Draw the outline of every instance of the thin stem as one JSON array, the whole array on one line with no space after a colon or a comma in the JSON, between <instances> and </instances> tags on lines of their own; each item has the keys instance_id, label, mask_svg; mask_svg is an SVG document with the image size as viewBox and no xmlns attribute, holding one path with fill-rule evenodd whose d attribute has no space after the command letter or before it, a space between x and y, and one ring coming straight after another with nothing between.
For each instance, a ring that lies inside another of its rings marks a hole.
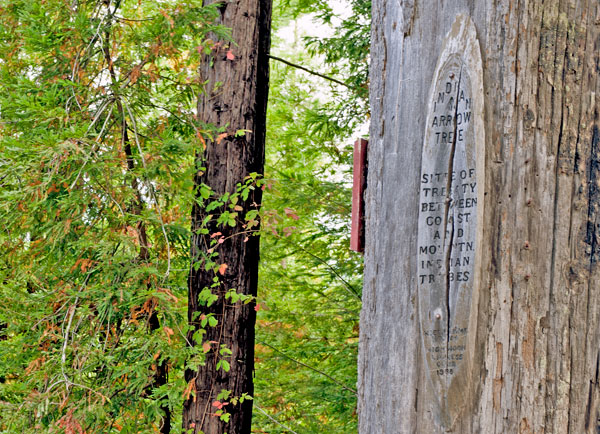
<instances>
[{"instance_id":1,"label":"thin stem","mask_svg":"<svg viewBox=\"0 0 600 434\"><path fill-rule=\"evenodd\" d=\"M348 290L349 293L358 300L359 300L360 302L361 298L358 291L338 273L336 269L329 264L323 259L298 244L288 240L284 238L279 238L285 241L317 260L327 267L344 285Z\"/></svg>"},{"instance_id":2,"label":"thin stem","mask_svg":"<svg viewBox=\"0 0 600 434\"><path fill-rule=\"evenodd\" d=\"M292 434L299 434L294 431L280 422L275 419L266 412L259 406L258 406L255 402L254 407L258 410L269 419L273 422L290 432Z\"/></svg>"},{"instance_id":3,"label":"thin stem","mask_svg":"<svg viewBox=\"0 0 600 434\"><path fill-rule=\"evenodd\" d=\"M302 70L311 74L322 78L340 85L346 87L350 89L354 89L353 87L339 80L320 73L309 69L305 67L298 64L293 63L289 61L269 54L268 57L298 69Z\"/></svg>"},{"instance_id":4,"label":"thin stem","mask_svg":"<svg viewBox=\"0 0 600 434\"><path fill-rule=\"evenodd\" d=\"M266 346L272 349L282 355L286 358L296 363L322 375L326 377L333 382L344 389L349 391L356 395L357 391L345 385L337 380L326 373L308 365L298 360L293 358L282 351L271 345L262 341L256 340L256 342Z\"/></svg>"},{"instance_id":5,"label":"thin stem","mask_svg":"<svg viewBox=\"0 0 600 434\"><path fill-rule=\"evenodd\" d=\"M171 253L169 240L165 228L164 220L159 202L157 198L155 190L152 184L147 180L147 184L155 203L161 226L161 229L165 240L167 253L167 269L164 276L164 280L166 281L170 273L171 263ZM135 142L138 149L144 170L146 171L147 167L144 155L139 141L136 121L129 106L125 100L124 104L127 110L133 126Z\"/></svg>"}]
</instances>

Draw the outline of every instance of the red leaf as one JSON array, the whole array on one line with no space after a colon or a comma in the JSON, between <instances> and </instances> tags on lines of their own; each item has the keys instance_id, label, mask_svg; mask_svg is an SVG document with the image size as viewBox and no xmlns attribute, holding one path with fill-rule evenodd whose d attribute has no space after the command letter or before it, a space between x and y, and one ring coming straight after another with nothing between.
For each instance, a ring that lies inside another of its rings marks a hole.
<instances>
[{"instance_id":1,"label":"red leaf","mask_svg":"<svg viewBox=\"0 0 600 434\"><path fill-rule=\"evenodd\" d=\"M219 270L218 270L221 275L224 275L228 266L227 264L221 264L219 268Z\"/></svg>"},{"instance_id":2,"label":"red leaf","mask_svg":"<svg viewBox=\"0 0 600 434\"><path fill-rule=\"evenodd\" d=\"M194 388L194 386L196 378L192 378L194 379L190 380L186 388L183 393L184 399L189 399L189 396ZM195 401L195 394L194 396L194 403Z\"/></svg>"},{"instance_id":3,"label":"red leaf","mask_svg":"<svg viewBox=\"0 0 600 434\"><path fill-rule=\"evenodd\" d=\"M285 215L295 220L298 220L299 218L295 211L293 209L289 208L285 208L284 211Z\"/></svg>"},{"instance_id":4,"label":"red leaf","mask_svg":"<svg viewBox=\"0 0 600 434\"><path fill-rule=\"evenodd\" d=\"M254 310L258 312L260 309L261 311L261 306L260 304L256 304L256 307L255 305Z\"/></svg>"},{"instance_id":5,"label":"red leaf","mask_svg":"<svg viewBox=\"0 0 600 434\"><path fill-rule=\"evenodd\" d=\"M291 235L296 228L295 226L290 226L292 227L285 227L283 230L285 236L287 237L291 236Z\"/></svg>"},{"instance_id":6,"label":"red leaf","mask_svg":"<svg viewBox=\"0 0 600 434\"><path fill-rule=\"evenodd\" d=\"M226 133L222 133L218 135L216 139L216 143L219 144L222 140L228 136L228 134Z\"/></svg>"},{"instance_id":7,"label":"red leaf","mask_svg":"<svg viewBox=\"0 0 600 434\"><path fill-rule=\"evenodd\" d=\"M235 59L235 55L232 52L232 50L228 50L226 56L228 60L233 60Z\"/></svg>"}]
</instances>

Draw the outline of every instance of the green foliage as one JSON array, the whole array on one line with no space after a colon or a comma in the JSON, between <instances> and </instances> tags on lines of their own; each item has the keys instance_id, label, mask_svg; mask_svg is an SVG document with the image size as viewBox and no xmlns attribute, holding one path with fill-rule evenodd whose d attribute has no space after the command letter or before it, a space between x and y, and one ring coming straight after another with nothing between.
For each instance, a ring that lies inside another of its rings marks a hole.
<instances>
[{"instance_id":1,"label":"green foliage","mask_svg":"<svg viewBox=\"0 0 600 434\"><path fill-rule=\"evenodd\" d=\"M349 46L342 56L334 53L341 45L354 43L342 26L337 28L337 35L327 40L307 39L313 52L288 52L280 56L313 69L311 57L323 53L328 63L339 66L331 74L349 77L350 90L327 82L280 63L272 61L267 137L266 188L264 196L259 299L261 309L258 314L256 384L255 399L260 408L254 415L256 432L289 433L288 428L298 433L348 433L356 431L356 368L362 265L361 256L349 250L352 147L344 144L365 119L366 60L368 45L368 23L359 29L366 38L353 52ZM310 11L323 19L333 19L331 10L327 5L313 2L288 4L287 14L293 16ZM358 23L366 23L369 11L365 5ZM350 70L357 76L346 75Z\"/></svg>"},{"instance_id":2,"label":"green foliage","mask_svg":"<svg viewBox=\"0 0 600 434\"><path fill-rule=\"evenodd\" d=\"M294 0L280 0L284 16L298 17L309 12L317 22L330 26L333 30L333 34L327 37L307 36L303 37L309 58L321 58L330 69L326 72L330 77L342 78L349 88L341 88L333 84L329 99L308 110L307 127L313 133L329 133L329 137L334 136L339 140L345 138L369 119L368 98L368 61L370 46L370 30L371 0L348 0L343 10L350 10L341 16L326 1Z\"/></svg>"},{"instance_id":3,"label":"green foliage","mask_svg":"<svg viewBox=\"0 0 600 434\"><path fill-rule=\"evenodd\" d=\"M48 0L44 2L14 1L0 7L0 201L0 325L0 432L157 432L167 409L180 409L186 385L182 374L186 363L202 363L203 351L188 348L185 341L191 207L194 202L195 151L212 131L194 120L195 99L203 87L195 75L201 53L211 49L209 31L226 37L228 31L210 24L218 12L215 7L202 7L202 2L146 1L78 1ZM169 369L168 383L156 373L161 367Z\"/></svg>"},{"instance_id":4,"label":"green foliage","mask_svg":"<svg viewBox=\"0 0 600 434\"><path fill-rule=\"evenodd\" d=\"M310 50L292 60L309 63L311 56L323 56L332 76L343 77L349 88L332 87L324 95L322 83L280 64L273 62L265 181L257 173L240 183L235 193L217 198L205 184L194 192L194 178L201 171L195 153L221 132L194 119L196 99L205 85L196 75L201 56L215 48L212 39L228 38L228 30L211 24L219 13L216 5L204 7L202 1L90 0L46 0L41 2L18 0L0 3L0 249L0 407L0 433L59 432L158 433L166 411L172 412L172 426L177 433L183 399L194 393L182 373L203 363L207 351L218 351L218 371L229 371L231 350L203 342L204 328L218 326L218 319L210 315L193 318L201 327L193 336L197 347L187 345L187 279L190 267L191 209L195 203L212 213L198 230L202 234L211 219L224 228L243 220L250 236L262 221L263 233L257 339L256 426L272 433L287 432L264 413L302 433L346 433L356 431L355 393L361 258L348 250L351 147L342 145L367 118L366 95L369 2L352 0L356 16L342 21L331 38L306 40ZM325 23L337 20L327 2L288 1L279 24L310 11ZM266 190L262 211L241 215L235 205L260 185ZM211 248L223 241L217 232L196 266L219 273L223 265ZM214 406L217 417L228 419L227 405L254 398L222 391ZM214 303L218 279L199 296L202 306ZM253 299L230 289L226 300L233 303L250 303ZM168 369L168 378L160 379L159 370Z\"/></svg>"}]
</instances>

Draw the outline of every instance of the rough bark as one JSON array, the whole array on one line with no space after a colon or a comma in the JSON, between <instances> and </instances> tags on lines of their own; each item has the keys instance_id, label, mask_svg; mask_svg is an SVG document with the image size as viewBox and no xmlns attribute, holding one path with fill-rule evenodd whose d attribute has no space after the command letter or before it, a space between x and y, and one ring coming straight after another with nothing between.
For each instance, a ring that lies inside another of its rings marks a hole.
<instances>
[{"instance_id":1,"label":"rough bark","mask_svg":"<svg viewBox=\"0 0 600 434\"><path fill-rule=\"evenodd\" d=\"M366 206L365 276L359 362L359 424L361 433L591 433L597 430L600 387L598 383L600 340L600 288L597 263L600 256L600 133L598 127L600 72L600 6L594 1L428 0L373 0L371 98L372 120L369 151L369 173ZM453 420L444 419L436 403L425 361L419 309L417 255L421 163L429 94L443 42L458 13L470 16L476 27L483 65L485 144L485 203L480 258L479 297L476 308L474 364L463 404Z\"/></svg>"},{"instance_id":2,"label":"rough bark","mask_svg":"<svg viewBox=\"0 0 600 434\"><path fill-rule=\"evenodd\" d=\"M192 266L189 279L188 319L193 328L188 335L188 340L193 343L193 331L199 327L200 315L214 314L218 321L217 327L207 327L202 340L211 344L211 349L206 355L206 363L195 371L186 371L187 382L194 381L194 391L184 403L183 429L193 428L192 433L219 434L226 432L230 434L250 432L252 409L252 401L228 405L223 409L232 415L228 424L213 414L218 409L212 405L222 390L231 391L231 397L240 397L244 393L253 394L255 304L232 303L224 299L225 292L233 288L239 293L255 296L257 287L259 248L259 236L251 236L246 240L243 217L247 211L259 208L261 201L261 188L255 188L247 200L238 202L238 223L236 227L217 226L215 222L219 212L229 208L210 211L214 218L208 223L209 234L204 235L197 232L207 214L201 206L195 206L192 215L194 235L192 242L192 259L199 267ZM244 183L250 173L263 173L266 108L268 88L268 54L270 42L271 0L241 0L221 3L219 23L232 29L232 37L235 42L228 47L224 41L219 41L200 69L200 81L206 81L205 92L200 96L198 106L198 120L225 129L228 136L207 143L198 160L199 171L195 181L197 186L203 183L211 188L217 197L236 190L238 183ZM200 252L207 251L215 232L221 232L225 240L214 249L219 255L218 262L228 266L223 275L212 270L205 271ZM212 289L219 299L208 308L197 301L199 293L205 288L210 288L216 275L220 280L218 287ZM229 372L216 368L221 346L225 346L233 352L227 359L231 366ZM235 137L236 130L246 130L245 135Z\"/></svg>"}]
</instances>

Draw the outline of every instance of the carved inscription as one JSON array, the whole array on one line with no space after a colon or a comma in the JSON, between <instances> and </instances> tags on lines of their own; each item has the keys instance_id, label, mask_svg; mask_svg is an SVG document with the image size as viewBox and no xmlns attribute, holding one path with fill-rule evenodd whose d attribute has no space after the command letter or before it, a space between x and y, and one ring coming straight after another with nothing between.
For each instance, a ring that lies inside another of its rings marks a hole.
<instances>
[{"instance_id":1,"label":"carved inscription","mask_svg":"<svg viewBox=\"0 0 600 434\"><path fill-rule=\"evenodd\" d=\"M419 285L424 292L430 292L433 309L423 323L429 326L423 330L424 336L429 337L426 349L435 369L435 375L444 377L454 375L457 367L464 357L465 339L469 324L457 317L458 303L468 297L472 286L476 231L477 185L475 161L467 158L467 141L473 139L470 124L472 116L472 103L469 77L458 61L447 66L431 103L433 110L428 131L430 143L428 161L424 161L421 177L418 271Z\"/></svg>"},{"instance_id":2,"label":"carved inscription","mask_svg":"<svg viewBox=\"0 0 600 434\"><path fill-rule=\"evenodd\" d=\"M468 339L476 317L472 308L477 299L479 248L483 203L483 155L484 151L483 116L483 101L480 71L473 67L473 60L467 58L459 45L466 44L468 37L475 38L469 19L462 16L454 25L437 68L430 96L423 151L420 187L417 264L418 285L424 357L433 387L445 419L452 416L450 391L456 395L467 382L473 350L473 339Z\"/></svg>"}]
</instances>

